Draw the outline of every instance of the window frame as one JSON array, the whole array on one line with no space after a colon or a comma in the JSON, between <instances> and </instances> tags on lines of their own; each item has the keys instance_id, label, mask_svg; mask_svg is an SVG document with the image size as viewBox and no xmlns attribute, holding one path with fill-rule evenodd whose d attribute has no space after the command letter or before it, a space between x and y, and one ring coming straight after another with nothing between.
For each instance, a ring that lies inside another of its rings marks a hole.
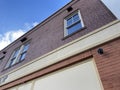
<instances>
[{"instance_id":1,"label":"window frame","mask_svg":"<svg viewBox=\"0 0 120 90\"><path fill-rule=\"evenodd\" d=\"M26 57L26 54L29 48L30 44L31 43L24 43L26 44L22 45L21 49L18 60L20 62L24 60L26 58L24 57L25 58L21 60L21 56L25 54ZM24 47L27 46L28 44L27 50L24 51Z\"/></svg>"},{"instance_id":2,"label":"window frame","mask_svg":"<svg viewBox=\"0 0 120 90\"><path fill-rule=\"evenodd\" d=\"M27 43L25 43L19 47L15 49L14 50L11 55L10 58L5 66L4 70L5 69L10 68L11 67L18 63L21 63L19 62L23 61L25 60L20 60L21 53L23 53L24 47L25 45L29 45L26 51L25 52L26 54L29 48L30 44L28 41ZM16 56L17 57L14 57L15 53L18 49L19 50ZM26 58L26 55L25 56ZM24 57L24 59L25 59L25 58ZM12 62L12 60L13 60L13 61Z\"/></svg>"},{"instance_id":3,"label":"window frame","mask_svg":"<svg viewBox=\"0 0 120 90\"><path fill-rule=\"evenodd\" d=\"M78 10L69 15L65 18L64 19L64 37L65 37L74 33L74 32L70 34L68 34L68 32L67 28L71 27L79 23L80 23L82 27L78 30L75 30L75 32L76 32L82 29L83 27L84 29L84 25L83 20L81 15L80 10ZM75 15L78 14L79 18L79 20L78 21L74 23L69 26L67 26L67 20L71 18Z\"/></svg>"},{"instance_id":4,"label":"window frame","mask_svg":"<svg viewBox=\"0 0 120 90\"><path fill-rule=\"evenodd\" d=\"M17 59L19 54L16 55L16 57L14 57L15 52L18 50L19 50L18 53L20 52L20 47L19 47L15 49L14 50L11 55L10 58L7 63L5 67L5 69L10 67L14 65ZM13 62L14 62L14 63L13 64Z\"/></svg>"}]
</instances>

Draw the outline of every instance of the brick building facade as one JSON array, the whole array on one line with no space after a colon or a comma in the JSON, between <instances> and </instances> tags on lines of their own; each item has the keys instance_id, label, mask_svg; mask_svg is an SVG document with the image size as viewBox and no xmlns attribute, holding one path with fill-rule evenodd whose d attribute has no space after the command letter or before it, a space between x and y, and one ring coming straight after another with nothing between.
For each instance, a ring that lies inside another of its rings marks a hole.
<instances>
[{"instance_id":1,"label":"brick building facade","mask_svg":"<svg viewBox=\"0 0 120 90\"><path fill-rule=\"evenodd\" d=\"M119 58L120 52L120 22L104 4L99 0L73 0L65 6L49 17L31 30L15 41L9 45L0 52L0 90L35 90L44 89L48 90L57 89L66 89L73 90L73 89L80 90L78 89L87 90L120 90L120 72L119 68L120 64L120 56Z\"/></svg>"}]
</instances>

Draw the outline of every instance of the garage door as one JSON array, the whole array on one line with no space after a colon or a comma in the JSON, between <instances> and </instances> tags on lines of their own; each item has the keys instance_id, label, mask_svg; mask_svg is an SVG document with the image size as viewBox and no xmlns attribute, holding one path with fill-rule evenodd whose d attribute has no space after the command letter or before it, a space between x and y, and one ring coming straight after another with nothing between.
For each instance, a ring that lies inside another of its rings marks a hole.
<instances>
[{"instance_id":1,"label":"garage door","mask_svg":"<svg viewBox=\"0 0 120 90\"><path fill-rule=\"evenodd\" d=\"M8 90L103 90L100 79L99 78L98 72L97 72L95 64L93 59L88 59L84 61L71 66L55 72L42 77L41 77L29 82L22 85L20 85L16 87L14 87Z\"/></svg>"}]
</instances>

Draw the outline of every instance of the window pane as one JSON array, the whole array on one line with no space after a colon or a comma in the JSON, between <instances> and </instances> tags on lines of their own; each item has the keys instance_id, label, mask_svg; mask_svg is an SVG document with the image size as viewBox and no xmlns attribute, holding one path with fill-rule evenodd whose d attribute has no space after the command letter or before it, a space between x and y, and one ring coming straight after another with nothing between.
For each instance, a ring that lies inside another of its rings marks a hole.
<instances>
[{"instance_id":1,"label":"window pane","mask_svg":"<svg viewBox=\"0 0 120 90\"><path fill-rule=\"evenodd\" d=\"M7 64L5 68L7 68L11 66L12 64L13 66L13 61L16 59L14 58L10 60Z\"/></svg>"},{"instance_id":2,"label":"window pane","mask_svg":"<svg viewBox=\"0 0 120 90\"><path fill-rule=\"evenodd\" d=\"M13 57L12 58L18 57L17 56L19 52L20 48L16 50L15 49Z\"/></svg>"},{"instance_id":3,"label":"window pane","mask_svg":"<svg viewBox=\"0 0 120 90\"><path fill-rule=\"evenodd\" d=\"M26 53L22 53L20 57L19 61L21 61L25 59Z\"/></svg>"},{"instance_id":4,"label":"window pane","mask_svg":"<svg viewBox=\"0 0 120 90\"><path fill-rule=\"evenodd\" d=\"M29 44L26 44L24 47L22 52L24 52L28 50L29 46Z\"/></svg>"},{"instance_id":5,"label":"window pane","mask_svg":"<svg viewBox=\"0 0 120 90\"><path fill-rule=\"evenodd\" d=\"M76 13L73 17L73 21L74 23L80 20L78 13L77 15Z\"/></svg>"},{"instance_id":6,"label":"window pane","mask_svg":"<svg viewBox=\"0 0 120 90\"><path fill-rule=\"evenodd\" d=\"M77 31L82 28L82 26L80 22L71 27L66 30L68 30L68 34L71 34Z\"/></svg>"},{"instance_id":7,"label":"window pane","mask_svg":"<svg viewBox=\"0 0 120 90\"><path fill-rule=\"evenodd\" d=\"M18 49L14 51L13 55L10 60L7 66L8 67L9 67L15 64L17 59L16 59L19 53L20 49L19 47Z\"/></svg>"},{"instance_id":8,"label":"window pane","mask_svg":"<svg viewBox=\"0 0 120 90\"><path fill-rule=\"evenodd\" d=\"M71 25L72 25L72 17L68 19L67 20L67 27Z\"/></svg>"},{"instance_id":9,"label":"window pane","mask_svg":"<svg viewBox=\"0 0 120 90\"><path fill-rule=\"evenodd\" d=\"M11 59L9 66L11 66L15 64L16 62L16 58L12 58L14 59Z\"/></svg>"}]
</instances>

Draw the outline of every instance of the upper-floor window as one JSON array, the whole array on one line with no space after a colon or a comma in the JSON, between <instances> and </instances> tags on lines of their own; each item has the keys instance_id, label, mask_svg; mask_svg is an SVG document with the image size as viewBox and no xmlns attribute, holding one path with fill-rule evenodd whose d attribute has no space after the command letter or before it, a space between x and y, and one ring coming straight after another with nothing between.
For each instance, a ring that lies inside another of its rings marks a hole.
<instances>
[{"instance_id":1,"label":"upper-floor window","mask_svg":"<svg viewBox=\"0 0 120 90\"><path fill-rule=\"evenodd\" d=\"M5 67L6 68L8 68L14 65L15 64L20 62L24 60L28 49L29 47L29 43L27 43L25 44L20 47L16 49L15 49L10 58L10 59Z\"/></svg>"},{"instance_id":2,"label":"upper-floor window","mask_svg":"<svg viewBox=\"0 0 120 90\"><path fill-rule=\"evenodd\" d=\"M66 36L71 34L83 28L84 26L80 13L80 11L78 11L72 14L66 18L65 17L64 26L65 32L64 30L65 36Z\"/></svg>"},{"instance_id":3,"label":"upper-floor window","mask_svg":"<svg viewBox=\"0 0 120 90\"><path fill-rule=\"evenodd\" d=\"M25 59L26 54L29 47L29 44L25 44L22 48L22 52L21 50L20 55L19 61L21 61Z\"/></svg>"}]
</instances>

